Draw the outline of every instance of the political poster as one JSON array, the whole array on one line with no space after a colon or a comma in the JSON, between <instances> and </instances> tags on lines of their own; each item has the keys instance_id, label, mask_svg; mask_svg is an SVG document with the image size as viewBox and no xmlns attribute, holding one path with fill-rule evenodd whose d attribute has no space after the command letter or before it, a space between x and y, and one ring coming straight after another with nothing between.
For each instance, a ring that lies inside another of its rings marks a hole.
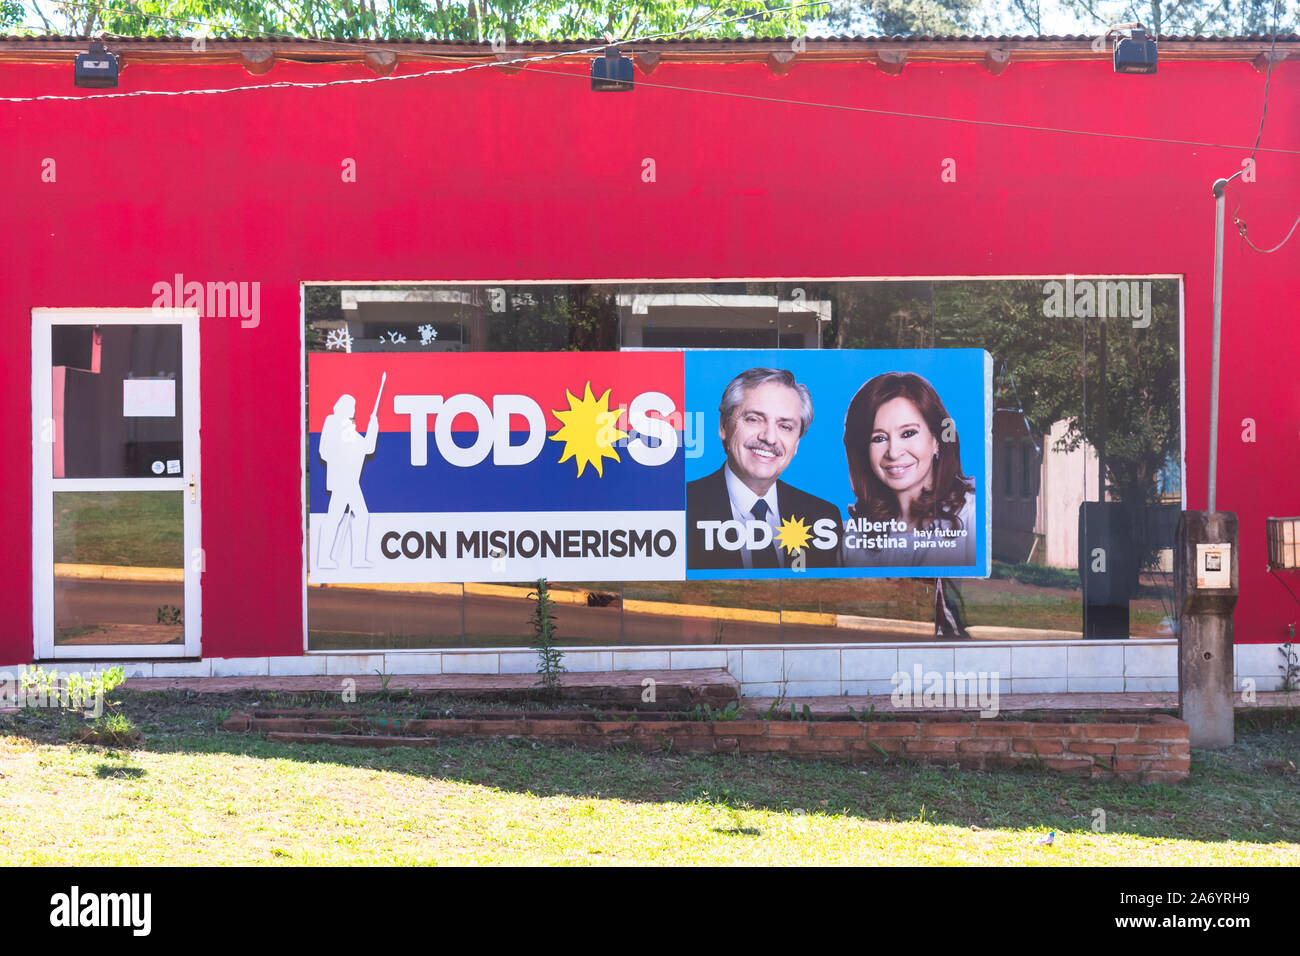
<instances>
[{"instance_id":1,"label":"political poster","mask_svg":"<svg viewBox=\"0 0 1300 956\"><path fill-rule=\"evenodd\" d=\"M991 423L991 362L983 350L780 351L722 350L516 353L313 353L308 356L308 568L312 583L677 580L708 578L987 576L989 568L988 496Z\"/></svg>"},{"instance_id":2,"label":"political poster","mask_svg":"<svg viewBox=\"0 0 1300 956\"><path fill-rule=\"evenodd\" d=\"M688 578L749 577L986 577L989 572L989 482L992 424L991 359L982 349L943 350L727 350L684 352L688 421L694 414L708 421L687 458Z\"/></svg>"}]
</instances>

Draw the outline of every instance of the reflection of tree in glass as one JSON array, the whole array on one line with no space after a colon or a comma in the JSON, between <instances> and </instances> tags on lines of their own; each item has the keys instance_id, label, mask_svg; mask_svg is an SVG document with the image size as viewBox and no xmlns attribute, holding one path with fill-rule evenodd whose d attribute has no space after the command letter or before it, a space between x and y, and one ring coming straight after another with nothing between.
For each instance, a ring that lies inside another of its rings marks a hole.
<instances>
[{"instance_id":1,"label":"reflection of tree in glass","mask_svg":"<svg viewBox=\"0 0 1300 956\"><path fill-rule=\"evenodd\" d=\"M617 286L572 285L563 286L510 287L504 311L490 314L489 351L562 351L613 350L618 348L618 331Z\"/></svg>"},{"instance_id":2,"label":"reflection of tree in glass","mask_svg":"<svg viewBox=\"0 0 1300 956\"><path fill-rule=\"evenodd\" d=\"M934 348L933 283L928 282L846 283L807 284L807 298L812 299L832 299L834 307L827 346L837 348Z\"/></svg>"},{"instance_id":3,"label":"reflection of tree in glass","mask_svg":"<svg viewBox=\"0 0 1300 956\"><path fill-rule=\"evenodd\" d=\"M1036 436L1047 435L1053 422L1066 421L1068 428L1056 449L1074 451L1085 441L1103 453L1109 500L1125 502L1137 510L1159 503L1162 470L1167 483L1170 458L1176 461L1180 449L1179 336L1178 288L1176 281L1151 280L1152 305L1150 327L1136 329L1128 318L1048 318L1044 314L1043 280L936 283L937 341L938 347L981 347L993 355L999 407L1021 408ZM1140 543L1143 566L1154 560L1154 545ZM1090 488L1089 499L1096 500L1101 496ZM1101 350L1103 321L1105 352Z\"/></svg>"}]
</instances>

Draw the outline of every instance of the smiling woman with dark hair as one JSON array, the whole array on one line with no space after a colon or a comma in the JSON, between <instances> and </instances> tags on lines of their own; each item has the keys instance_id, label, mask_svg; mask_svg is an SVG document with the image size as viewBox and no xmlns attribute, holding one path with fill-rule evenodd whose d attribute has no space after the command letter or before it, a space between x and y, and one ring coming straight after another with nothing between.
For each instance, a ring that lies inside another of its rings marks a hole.
<instances>
[{"instance_id":1,"label":"smiling woman with dark hair","mask_svg":"<svg viewBox=\"0 0 1300 956\"><path fill-rule=\"evenodd\" d=\"M851 505L843 543L843 562L849 566L969 565L975 563L975 499L973 479L962 474L959 442L952 420L932 385L915 373L891 372L876 376L861 387L846 412L844 438L850 481L856 501Z\"/></svg>"}]
</instances>

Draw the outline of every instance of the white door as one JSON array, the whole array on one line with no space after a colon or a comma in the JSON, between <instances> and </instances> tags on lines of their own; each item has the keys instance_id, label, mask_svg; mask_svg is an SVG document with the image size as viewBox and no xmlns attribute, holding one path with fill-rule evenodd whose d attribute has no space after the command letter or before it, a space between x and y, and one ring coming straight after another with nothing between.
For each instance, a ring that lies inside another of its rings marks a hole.
<instances>
[{"instance_id":1,"label":"white door","mask_svg":"<svg viewBox=\"0 0 1300 956\"><path fill-rule=\"evenodd\" d=\"M38 309L33 311L33 484L34 626L36 658L200 657L200 574L203 568L200 527L198 314L192 310Z\"/></svg>"}]
</instances>

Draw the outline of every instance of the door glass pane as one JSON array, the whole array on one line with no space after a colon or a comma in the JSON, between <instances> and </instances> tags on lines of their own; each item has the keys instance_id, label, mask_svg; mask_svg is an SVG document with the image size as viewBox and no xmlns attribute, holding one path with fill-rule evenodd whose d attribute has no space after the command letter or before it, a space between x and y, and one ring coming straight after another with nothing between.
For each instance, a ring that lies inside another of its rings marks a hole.
<instances>
[{"instance_id":1,"label":"door glass pane","mask_svg":"<svg viewBox=\"0 0 1300 956\"><path fill-rule=\"evenodd\" d=\"M183 490L168 491L55 492L53 496L54 572L54 620L56 644L183 644L184 583Z\"/></svg>"},{"instance_id":2,"label":"door glass pane","mask_svg":"<svg viewBox=\"0 0 1300 956\"><path fill-rule=\"evenodd\" d=\"M183 471L182 331L179 325L57 325L51 329L53 448L52 478L178 477Z\"/></svg>"}]
</instances>

